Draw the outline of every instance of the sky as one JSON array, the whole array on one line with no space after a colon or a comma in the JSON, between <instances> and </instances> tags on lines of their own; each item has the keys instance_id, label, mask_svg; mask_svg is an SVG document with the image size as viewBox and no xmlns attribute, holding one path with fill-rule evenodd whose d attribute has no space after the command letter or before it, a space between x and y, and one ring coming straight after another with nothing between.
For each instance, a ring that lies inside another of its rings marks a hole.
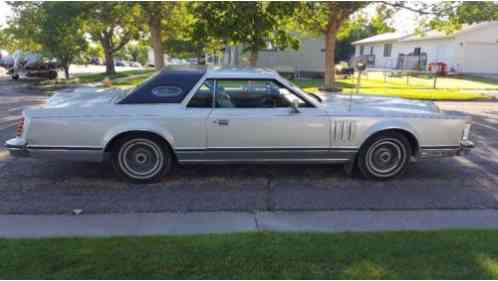
<instances>
[{"instance_id":1,"label":"sky","mask_svg":"<svg viewBox=\"0 0 498 281\"><path fill-rule=\"evenodd\" d=\"M412 12L405 10L400 10L395 14L391 20L394 28L400 32L406 33L413 32L417 24L417 16ZM10 8L4 0L0 0L0 27L5 24L9 16L11 16L12 12Z\"/></svg>"},{"instance_id":2,"label":"sky","mask_svg":"<svg viewBox=\"0 0 498 281\"><path fill-rule=\"evenodd\" d=\"M2 26L4 25L6 21L8 16L10 16L12 12L11 12L10 8L6 3L5 1L1 0L0 1L0 26Z\"/></svg>"}]
</instances>

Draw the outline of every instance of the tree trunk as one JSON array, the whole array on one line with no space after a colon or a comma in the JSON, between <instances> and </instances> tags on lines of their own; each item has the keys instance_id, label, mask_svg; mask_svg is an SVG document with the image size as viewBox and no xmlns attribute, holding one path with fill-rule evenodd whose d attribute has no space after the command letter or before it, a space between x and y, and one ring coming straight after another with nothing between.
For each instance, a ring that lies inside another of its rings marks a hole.
<instances>
[{"instance_id":1,"label":"tree trunk","mask_svg":"<svg viewBox=\"0 0 498 281\"><path fill-rule=\"evenodd\" d=\"M330 24L330 25L325 34L325 82L324 88L331 91L335 90L336 83L335 78L335 57L336 39L336 35L337 31L336 24Z\"/></svg>"},{"instance_id":2,"label":"tree trunk","mask_svg":"<svg viewBox=\"0 0 498 281\"><path fill-rule=\"evenodd\" d=\"M256 50L251 50L250 56L249 58L249 62L251 66L256 66L258 58L258 51Z\"/></svg>"},{"instance_id":3,"label":"tree trunk","mask_svg":"<svg viewBox=\"0 0 498 281\"><path fill-rule=\"evenodd\" d=\"M63 66L64 74L65 74L65 78L67 81L70 77L69 70L69 64L67 64Z\"/></svg>"},{"instance_id":4,"label":"tree trunk","mask_svg":"<svg viewBox=\"0 0 498 281\"><path fill-rule=\"evenodd\" d=\"M155 15L150 18L149 22L149 26L151 31L151 41L154 53L154 61L155 69L158 70L162 69L165 65L164 60L164 53L161 41L161 34L160 17L159 15Z\"/></svg>"},{"instance_id":5,"label":"tree trunk","mask_svg":"<svg viewBox=\"0 0 498 281\"><path fill-rule=\"evenodd\" d=\"M111 75L115 74L115 69L113 55L112 50L109 49L111 48L104 48L105 59L106 69L106 74Z\"/></svg>"}]
</instances>

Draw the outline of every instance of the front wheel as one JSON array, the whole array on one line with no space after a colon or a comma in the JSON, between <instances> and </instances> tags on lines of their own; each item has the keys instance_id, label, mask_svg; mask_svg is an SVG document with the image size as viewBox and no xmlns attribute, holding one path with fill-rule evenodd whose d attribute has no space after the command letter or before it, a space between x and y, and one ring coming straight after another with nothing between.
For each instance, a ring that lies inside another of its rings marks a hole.
<instances>
[{"instance_id":1,"label":"front wheel","mask_svg":"<svg viewBox=\"0 0 498 281\"><path fill-rule=\"evenodd\" d=\"M365 178L381 180L391 179L402 174L408 166L410 157L412 153L410 144L409 143L405 136L396 132L386 132L374 136L367 140L360 150L357 163L360 171Z\"/></svg>"},{"instance_id":2,"label":"front wheel","mask_svg":"<svg viewBox=\"0 0 498 281\"><path fill-rule=\"evenodd\" d=\"M133 182L142 183L156 182L160 180L162 176L169 172L172 168L173 160L172 154L168 147L159 140L154 138L144 137L127 137L118 141L113 148L112 164L118 175Z\"/></svg>"}]
</instances>

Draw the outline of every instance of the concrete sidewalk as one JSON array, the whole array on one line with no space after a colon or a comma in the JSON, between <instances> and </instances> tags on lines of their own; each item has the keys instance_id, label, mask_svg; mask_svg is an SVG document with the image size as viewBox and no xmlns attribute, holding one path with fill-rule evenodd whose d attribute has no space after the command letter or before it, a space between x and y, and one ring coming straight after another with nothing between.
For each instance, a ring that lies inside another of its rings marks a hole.
<instances>
[{"instance_id":1,"label":"concrete sidewalk","mask_svg":"<svg viewBox=\"0 0 498 281\"><path fill-rule=\"evenodd\" d=\"M431 210L397 211L315 211L287 212L219 212L179 213L145 213L127 214L75 215L0 215L0 237L17 238L85 236L126 236L225 233L267 231L318 232L337 232L356 231L361 232L407 230L477 229L498 229L498 210Z\"/></svg>"}]
</instances>

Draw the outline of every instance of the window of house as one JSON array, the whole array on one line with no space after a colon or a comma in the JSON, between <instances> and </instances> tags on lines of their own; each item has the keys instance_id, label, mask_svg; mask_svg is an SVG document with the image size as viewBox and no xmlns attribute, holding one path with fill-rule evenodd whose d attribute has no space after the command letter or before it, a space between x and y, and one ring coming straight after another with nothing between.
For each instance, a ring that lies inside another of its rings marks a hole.
<instances>
[{"instance_id":1,"label":"window of house","mask_svg":"<svg viewBox=\"0 0 498 281\"><path fill-rule=\"evenodd\" d=\"M414 47L414 55L420 55L421 53L421 48L420 47L416 47L415 49Z\"/></svg>"},{"instance_id":2,"label":"window of house","mask_svg":"<svg viewBox=\"0 0 498 281\"><path fill-rule=\"evenodd\" d=\"M267 108L290 107L293 101L297 100L301 107L307 107L311 105L301 98L296 95L288 89L271 80L217 80L215 98L215 106L218 108Z\"/></svg>"},{"instance_id":3,"label":"window of house","mask_svg":"<svg viewBox=\"0 0 498 281\"><path fill-rule=\"evenodd\" d=\"M364 55L364 45L361 45L360 47L360 51L359 55L362 56L360 55Z\"/></svg>"},{"instance_id":4,"label":"window of house","mask_svg":"<svg viewBox=\"0 0 498 281\"><path fill-rule=\"evenodd\" d=\"M213 89L214 81L212 80L208 80L202 84L194 95L191 99L188 104L188 107L199 108L211 108L213 105Z\"/></svg>"},{"instance_id":5,"label":"window of house","mask_svg":"<svg viewBox=\"0 0 498 281\"><path fill-rule=\"evenodd\" d=\"M391 57L392 49L392 44L384 44L384 57Z\"/></svg>"}]
</instances>

